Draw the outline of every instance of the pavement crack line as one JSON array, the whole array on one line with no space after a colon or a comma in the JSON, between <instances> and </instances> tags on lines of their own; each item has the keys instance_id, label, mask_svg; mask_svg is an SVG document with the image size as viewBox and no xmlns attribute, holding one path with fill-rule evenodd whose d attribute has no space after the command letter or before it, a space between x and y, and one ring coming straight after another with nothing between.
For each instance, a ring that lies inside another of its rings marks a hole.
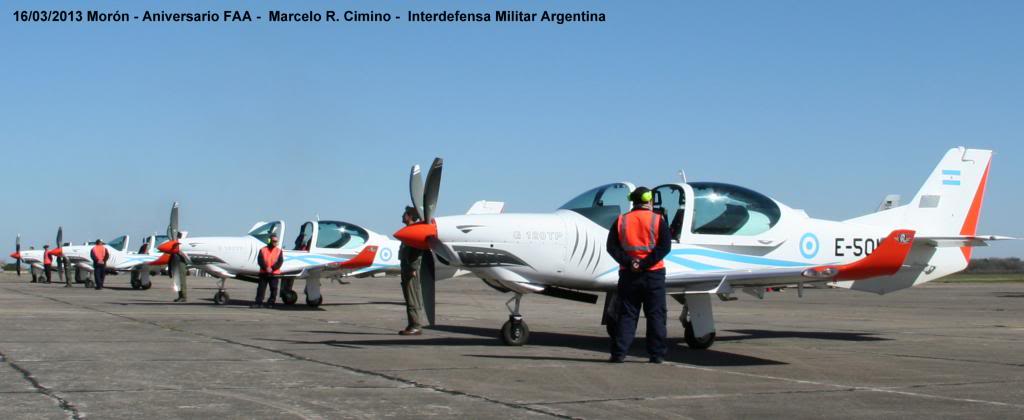
<instances>
[{"instance_id":1,"label":"pavement crack line","mask_svg":"<svg viewBox=\"0 0 1024 420\"><path fill-rule=\"evenodd\" d=\"M78 308L93 311L174 332L191 335L230 344L269 352L285 356L296 360L333 367L362 375L377 377L420 389L429 390L451 396L462 397L557 418L570 419L576 419L574 417L518 403L508 402L484 396L419 382L397 376L354 367L310 358L282 350L274 349L190 331L124 315L102 310L94 307L79 304L48 296L7 288L3 289L17 293L47 299L59 303Z\"/></svg>"},{"instance_id":2,"label":"pavement crack line","mask_svg":"<svg viewBox=\"0 0 1024 420\"><path fill-rule=\"evenodd\" d=\"M817 390L806 390L776 391L741 393L694 394L688 395L671 395L648 397L641 396L612 398L583 399L577 400L540 401L525 403L536 406L597 403L608 402L631 401L685 400L739 397L743 398L785 395L806 394L833 393L849 391L852 389L821 389Z\"/></svg>"},{"instance_id":3,"label":"pavement crack line","mask_svg":"<svg viewBox=\"0 0 1024 420\"><path fill-rule=\"evenodd\" d=\"M78 420L82 418L81 414L73 404L55 393L41 384L34 377L31 372L13 361L4 353L0 350L0 360L22 375L23 379L30 383L33 388L35 388L36 392L45 396L56 402L68 417L74 420Z\"/></svg>"}]
</instances>

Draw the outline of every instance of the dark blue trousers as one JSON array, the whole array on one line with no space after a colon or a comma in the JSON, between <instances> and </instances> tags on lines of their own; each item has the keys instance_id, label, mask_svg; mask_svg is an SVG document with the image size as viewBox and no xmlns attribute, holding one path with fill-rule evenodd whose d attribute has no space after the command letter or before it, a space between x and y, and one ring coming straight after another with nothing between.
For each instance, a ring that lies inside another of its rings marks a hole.
<instances>
[{"instance_id":1,"label":"dark blue trousers","mask_svg":"<svg viewBox=\"0 0 1024 420\"><path fill-rule=\"evenodd\" d=\"M667 317L665 282L665 269L647 272L637 273L626 270L621 270L618 285L618 305L617 312L618 318L612 345L612 356L618 358L625 357L635 337L639 314L642 307L646 320L647 330L646 343L647 351L650 357L664 358L667 351L666 339L667 335L666 317Z\"/></svg>"},{"instance_id":2,"label":"dark blue trousers","mask_svg":"<svg viewBox=\"0 0 1024 420\"><path fill-rule=\"evenodd\" d=\"M94 264L94 276L95 284L94 286L96 290L102 289L104 287L105 273L105 264Z\"/></svg>"},{"instance_id":3,"label":"dark blue trousers","mask_svg":"<svg viewBox=\"0 0 1024 420\"><path fill-rule=\"evenodd\" d=\"M260 304L275 304L277 299L279 284L279 279L273 276L260 274L257 289L257 293L255 303ZM270 294L268 299L264 303L264 298L268 284L270 289Z\"/></svg>"}]
</instances>

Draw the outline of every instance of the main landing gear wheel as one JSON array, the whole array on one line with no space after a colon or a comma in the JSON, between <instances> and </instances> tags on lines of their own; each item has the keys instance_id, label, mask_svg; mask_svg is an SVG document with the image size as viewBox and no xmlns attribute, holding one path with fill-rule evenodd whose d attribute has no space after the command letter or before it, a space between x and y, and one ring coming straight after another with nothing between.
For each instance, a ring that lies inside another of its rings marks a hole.
<instances>
[{"instance_id":1,"label":"main landing gear wheel","mask_svg":"<svg viewBox=\"0 0 1024 420\"><path fill-rule=\"evenodd\" d=\"M86 279L84 283L85 287L88 288L93 288L95 287L95 283L90 279Z\"/></svg>"},{"instance_id":2,"label":"main landing gear wheel","mask_svg":"<svg viewBox=\"0 0 1024 420\"><path fill-rule=\"evenodd\" d=\"M316 308L320 306L323 302L323 296L318 297L316 300L311 300L307 295L306 302L307 306L314 308Z\"/></svg>"},{"instance_id":3,"label":"main landing gear wheel","mask_svg":"<svg viewBox=\"0 0 1024 420\"><path fill-rule=\"evenodd\" d=\"M226 291L219 291L215 293L213 299L214 303L218 305L223 305L227 304L230 298Z\"/></svg>"},{"instance_id":4,"label":"main landing gear wheel","mask_svg":"<svg viewBox=\"0 0 1024 420\"><path fill-rule=\"evenodd\" d=\"M142 285L141 280L134 278L133 277L130 281L130 285L133 290L137 290L142 289Z\"/></svg>"},{"instance_id":5,"label":"main landing gear wheel","mask_svg":"<svg viewBox=\"0 0 1024 420\"><path fill-rule=\"evenodd\" d=\"M148 283L145 283L141 284L141 289L144 290L149 290L152 286L152 282Z\"/></svg>"},{"instance_id":6,"label":"main landing gear wheel","mask_svg":"<svg viewBox=\"0 0 1024 420\"><path fill-rule=\"evenodd\" d=\"M688 321L684 321L684 339L686 343L691 349L702 350L709 348L714 343L716 334L714 331L701 337L696 337L694 334L692 324Z\"/></svg>"},{"instance_id":7,"label":"main landing gear wheel","mask_svg":"<svg viewBox=\"0 0 1024 420\"><path fill-rule=\"evenodd\" d=\"M521 346L527 343L529 336L529 329L519 312L522 294L516 293L514 297L505 303L510 313L509 320L501 327L501 337L504 344L511 346ZM508 304L514 302L514 308Z\"/></svg>"},{"instance_id":8,"label":"main landing gear wheel","mask_svg":"<svg viewBox=\"0 0 1024 420\"><path fill-rule=\"evenodd\" d=\"M510 319L502 326L501 333L501 338L506 345L513 346L521 346L527 343L529 336L529 329L527 324L522 320L521 316L510 316Z\"/></svg>"},{"instance_id":9,"label":"main landing gear wheel","mask_svg":"<svg viewBox=\"0 0 1024 420\"><path fill-rule=\"evenodd\" d=\"M297 293L293 290L286 290L281 292L281 299L285 305L294 305L297 301L298 297Z\"/></svg>"}]
</instances>

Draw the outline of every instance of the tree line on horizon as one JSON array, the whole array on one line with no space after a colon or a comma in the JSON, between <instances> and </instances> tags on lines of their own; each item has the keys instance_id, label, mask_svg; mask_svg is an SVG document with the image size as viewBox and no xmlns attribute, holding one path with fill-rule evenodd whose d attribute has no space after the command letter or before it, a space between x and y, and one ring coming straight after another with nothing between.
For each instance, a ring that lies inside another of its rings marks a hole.
<instances>
[{"instance_id":1,"label":"tree line on horizon","mask_svg":"<svg viewBox=\"0 0 1024 420\"><path fill-rule=\"evenodd\" d=\"M986 258L972 259L964 273L973 274L1009 274L1024 273L1024 261L1017 257L1010 257L1008 258Z\"/></svg>"}]
</instances>

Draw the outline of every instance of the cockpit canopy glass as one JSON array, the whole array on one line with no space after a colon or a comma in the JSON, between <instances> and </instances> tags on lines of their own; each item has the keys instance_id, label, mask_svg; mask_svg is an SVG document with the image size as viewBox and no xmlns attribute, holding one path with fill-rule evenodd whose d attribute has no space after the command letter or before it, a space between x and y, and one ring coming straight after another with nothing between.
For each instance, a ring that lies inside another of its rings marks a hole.
<instances>
[{"instance_id":1,"label":"cockpit canopy glass","mask_svg":"<svg viewBox=\"0 0 1024 420\"><path fill-rule=\"evenodd\" d=\"M729 184L706 182L695 182L688 184L693 188L694 196L692 233L700 234L750 236L761 234L769 230L778 222L781 212L777 204L769 198L752 190Z\"/></svg>"},{"instance_id":2,"label":"cockpit canopy glass","mask_svg":"<svg viewBox=\"0 0 1024 420\"><path fill-rule=\"evenodd\" d=\"M319 248L344 249L354 249L363 246L370 237L367 231L357 226L343 222L335 221L319 221L317 231L316 246Z\"/></svg>"},{"instance_id":3,"label":"cockpit canopy glass","mask_svg":"<svg viewBox=\"0 0 1024 420\"><path fill-rule=\"evenodd\" d=\"M106 243L108 247L118 250L124 250L125 246L126 246L127 236L120 236Z\"/></svg>"},{"instance_id":4,"label":"cockpit canopy glass","mask_svg":"<svg viewBox=\"0 0 1024 420\"><path fill-rule=\"evenodd\" d=\"M313 232L313 226L312 222L305 222L300 228L298 236L296 238L294 245L295 250L305 251L309 251L311 243Z\"/></svg>"},{"instance_id":5,"label":"cockpit canopy glass","mask_svg":"<svg viewBox=\"0 0 1024 420\"><path fill-rule=\"evenodd\" d=\"M269 222L254 229L249 232L249 236L251 236L263 243L268 243L271 233L279 236L281 223L278 221L273 222Z\"/></svg>"},{"instance_id":6,"label":"cockpit canopy glass","mask_svg":"<svg viewBox=\"0 0 1024 420\"><path fill-rule=\"evenodd\" d=\"M631 203L628 197L633 187L624 183L616 183L600 186L585 192L570 200L559 208L574 211L588 218L601 226L609 228L617 217L631 209Z\"/></svg>"}]
</instances>

